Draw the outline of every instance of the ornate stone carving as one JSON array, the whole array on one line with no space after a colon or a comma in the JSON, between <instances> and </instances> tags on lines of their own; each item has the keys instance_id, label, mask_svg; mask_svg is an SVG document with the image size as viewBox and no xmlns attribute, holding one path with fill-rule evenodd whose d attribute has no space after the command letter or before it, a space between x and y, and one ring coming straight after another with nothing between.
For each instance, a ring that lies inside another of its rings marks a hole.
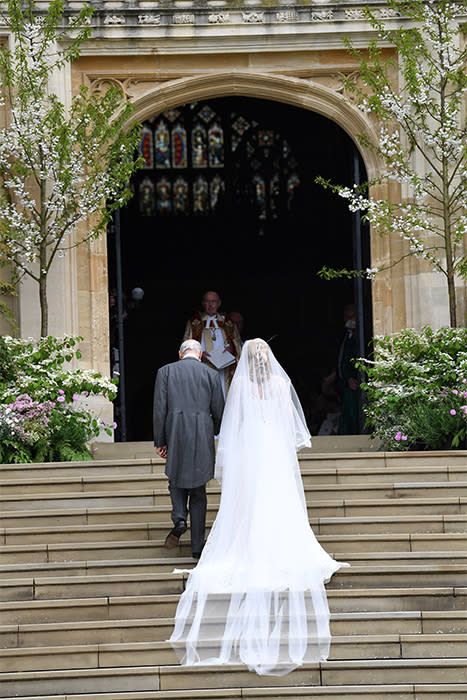
<instances>
[{"instance_id":1,"label":"ornate stone carving","mask_svg":"<svg viewBox=\"0 0 467 700\"><path fill-rule=\"evenodd\" d=\"M242 12L242 18L244 23L263 23L264 21L264 12Z\"/></svg>"},{"instance_id":2,"label":"ornate stone carving","mask_svg":"<svg viewBox=\"0 0 467 700\"><path fill-rule=\"evenodd\" d=\"M229 13L226 13L220 12L218 13L211 13L208 17L208 22L212 24L221 24L228 23L231 21L231 17Z\"/></svg>"},{"instance_id":3,"label":"ornate stone carving","mask_svg":"<svg viewBox=\"0 0 467 700\"><path fill-rule=\"evenodd\" d=\"M382 8L378 10L378 14L380 18L385 19L397 17L399 17L401 13L394 9L390 8Z\"/></svg>"},{"instance_id":4,"label":"ornate stone carving","mask_svg":"<svg viewBox=\"0 0 467 700\"><path fill-rule=\"evenodd\" d=\"M161 16L159 15L146 14L144 15L138 15L138 23L144 25L159 25L161 21Z\"/></svg>"},{"instance_id":5,"label":"ornate stone carving","mask_svg":"<svg viewBox=\"0 0 467 700\"><path fill-rule=\"evenodd\" d=\"M290 10L285 10L281 11L276 12L276 21L279 22L292 22L296 21L296 14L294 11Z\"/></svg>"},{"instance_id":6,"label":"ornate stone carving","mask_svg":"<svg viewBox=\"0 0 467 700\"><path fill-rule=\"evenodd\" d=\"M311 14L311 21L318 22L328 21L332 21L333 19L333 11L331 10L322 10L318 11L313 11Z\"/></svg>"},{"instance_id":7,"label":"ornate stone carving","mask_svg":"<svg viewBox=\"0 0 467 700\"><path fill-rule=\"evenodd\" d=\"M122 15L106 15L104 18L104 24L107 25L122 25L126 23L125 17Z\"/></svg>"},{"instance_id":8,"label":"ornate stone carving","mask_svg":"<svg viewBox=\"0 0 467 700\"><path fill-rule=\"evenodd\" d=\"M354 20L358 20L366 18L365 17L364 10L361 8L349 8L351 9L346 9L345 12L346 19Z\"/></svg>"},{"instance_id":9,"label":"ornate stone carving","mask_svg":"<svg viewBox=\"0 0 467 700\"><path fill-rule=\"evenodd\" d=\"M194 14L185 13L181 13L179 14L175 14L173 17L173 23L176 24L180 24L184 25L189 24L194 24L195 18Z\"/></svg>"}]
</instances>

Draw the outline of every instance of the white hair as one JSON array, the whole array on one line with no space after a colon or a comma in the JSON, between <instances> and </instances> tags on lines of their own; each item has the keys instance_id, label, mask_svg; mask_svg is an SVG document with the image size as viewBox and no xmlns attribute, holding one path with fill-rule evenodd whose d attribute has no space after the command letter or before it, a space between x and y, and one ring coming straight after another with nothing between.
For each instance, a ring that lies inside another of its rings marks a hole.
<instances>
[{"instance_id":1,"label":"white hair","mask_svg":"<svg viewBox=\"0 0 467 700\"><path fill-rule=\"evenodd\" d=\"M200 343L193 339L186 339L181 345L179 351L183 357L187 352L194 352L199 355L202 351L202 347Z\"/></svg>"}]
</instances>

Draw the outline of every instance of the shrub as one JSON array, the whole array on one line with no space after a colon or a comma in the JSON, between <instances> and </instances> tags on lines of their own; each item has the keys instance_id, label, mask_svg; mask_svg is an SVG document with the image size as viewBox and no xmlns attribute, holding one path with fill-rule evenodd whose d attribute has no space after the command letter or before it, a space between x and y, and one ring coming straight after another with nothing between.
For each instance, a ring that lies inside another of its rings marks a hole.
<instances>
[{"instance_id":1,"label":"shrub","mask_svg":"<svg viewBox=\"0 0 467 700\"><path fill-rule=\"evenodd\" d=\"M92 459L86 444L94 437L98 437L102 430L111 435L112 429L96 418L86 406L86 399L91 394L102 395L112 400L116 393L116 381L107 378L96 372L66 367L70 361L81 356L78 347L79 338L55 338L50 336L38 341L0 337L0 461L6 463L49 461L71 461Z\"/></svg>"},{"instance_id":2,"label":"shrub","mask_svg":"<svg viewBox=\"0 0 467 700\"><path fill-rule=\"evenodd\" d=\"M419 333L413 329L406 329L395 335L375 338L374 360L359 360L357 364L366 374L366 381L362 386L366 393L367 403L365 411L373 437L378 437L386 450L397 450L414 448L425 449L443 449L463 446L467 433L467 330L452 328L431 329L425 326Z\"/></svg>"}]
</instances>

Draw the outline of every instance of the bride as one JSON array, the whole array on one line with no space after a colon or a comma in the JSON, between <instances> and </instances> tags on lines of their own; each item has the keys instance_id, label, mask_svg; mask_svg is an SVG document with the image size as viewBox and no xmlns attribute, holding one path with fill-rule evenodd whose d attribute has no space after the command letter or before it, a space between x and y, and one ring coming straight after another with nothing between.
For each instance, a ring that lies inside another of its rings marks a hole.
<instances>
[{"instance_id":1,"label":"bride","mask_svg":"<svg viewBox=\"0 0 467 700\"><path fill-rule=\"evenodd\" d=\"M246 341L229 391L220 432L215 474L222 487L219 511L197 566L191 572L176 612L175 627L170 640L183 665L242 663L257 674L284 675L305 662L326 660L330 645L329 610L324 585L336 570L347 565L334 560L321 548L310 527L296 451L311 444L301 405L289 378L263 339Z\"/></svg>"}]
</instances>

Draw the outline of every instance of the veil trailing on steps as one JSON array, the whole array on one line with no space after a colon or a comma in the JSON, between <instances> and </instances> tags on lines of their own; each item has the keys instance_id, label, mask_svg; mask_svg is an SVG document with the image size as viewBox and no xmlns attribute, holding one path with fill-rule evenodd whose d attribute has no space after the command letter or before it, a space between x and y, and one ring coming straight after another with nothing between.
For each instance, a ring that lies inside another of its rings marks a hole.
<instances>
[{"instance_id":1,"label":"veil trailing on steps","mask_svg":"<svg viewBox=\"0 0 467 700\"><path fill-rule=\"evenodd\" d=\"M246 342L228 395L219 438L215 475L223 487L218 514L198 564L191 572L177 609L174 630L170 640L182 664L203 664L242 663L261 675L284 675L307 661L319 661L327 658L330 644L329 611L324 584L343 563L335 561L321 548L310 527L296 450L312 445L301 405L288 377L265 342L257 338Z\"/></svg>"}]
</instances>

